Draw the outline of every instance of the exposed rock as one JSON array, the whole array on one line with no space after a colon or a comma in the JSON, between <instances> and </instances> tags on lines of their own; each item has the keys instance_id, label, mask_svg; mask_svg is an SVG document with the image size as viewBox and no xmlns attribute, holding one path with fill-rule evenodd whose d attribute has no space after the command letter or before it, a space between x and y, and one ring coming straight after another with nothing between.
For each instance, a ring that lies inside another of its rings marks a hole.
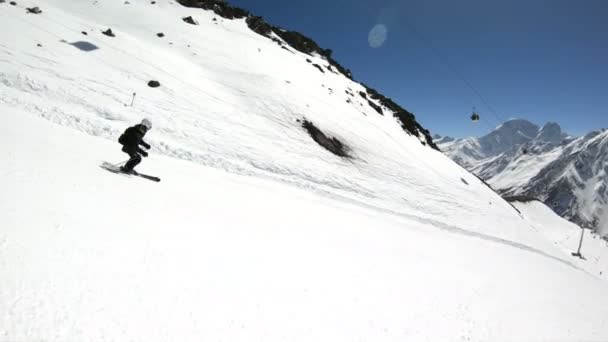
<instances>
[{"instance_id":1,"label":"exposed rock","mask_svg":"<svg viewBox=\"0 0 608 342\"><path fill-rule=\"evenodd\" d=\"M312 64L313 66L317 68L320 72L325 73L325 72L321 66L317 64Z\"/></svg>"},{"instance_id":2,"label":"exposed rock","mask_svg":"<svg viewBox=\"0 0 608 342\"><path fill-rule=\"evenodd\" d=\"M415 120L415 116L400 106L390 99L379 93L374 89L368 86L363 84L366 88L368 94L370 98L377 100L385 107L393 112L393 116L399 119L402 129L412 135L417 136L424 136L426 143L434 149L439 151L439 147L434 143L429 131L425 129Z\"/></svg>"},{"instance_id":3,"label":"exposed rock","mask_svg":"<svg viewBox=\"0 0 608 342\"><path fill-rule=\"evenodd\" d=\"M12 1L8 4L15 6L18 4L14 1Z\"/></svg>"},{"instance_id":4,"label":"exposed rock","mask_svg":"<svg viewBox=\"0 0 608 342\"><path fill-rule=\"evenodd\" d=\"M293 54L295 54L295 53L286 47L284 46L280 47L284 50L285 50Z\"/></svg>"},{"instance_id":5,"label":"exposed rock","mask_svg":"<svg viewBox=\"0 0 608 342\"><path fill-rule=\"evenodd\" d=\"M83 35L87 35L89 34L85 31L81 31L81 32Z\"/></svg>"},{"instance_id":6,"label":"exposed rock","mask_svg":"<svg viewBox=\"0 0 608 342\"><path fill-rule=\"evenodd\" d=\"M159 82L155 80L152 80L148 82L148 86L154 88L161 86Z\"/></svg>"},{"instance_id":7,"label":"exposed rock","mask_svg":"<svg viewBox=\"0 0 608 342\"><path fill-rule=\"evenodd\" d=\"M378 114L383 115L383 113L382 108L374 103L373 101L369 100L368 99L368 103Z\"/></svg>"},{"instance_id":8,"label":"exposed rock","mask_svg":"<svg viewBox=\"0 0 608 342\"><path fill-rule=\"evenodd\" d=\"M250 13L248 11L235 7L229 5L223 0L177 0L180 4L187 7L200 8L207 10L211 10L218 15L224 18L229 19L238 19L247 17Z\"/></svg>"},{"instance_id":9,"label":"exposed rock","mask_svg":"<svg viewBox=\"0 0 608 342\"><path fill-rule=\"evenodd\" d=\"M348 153L348 149L341 141L334 137L328 137L318 128L311 122L305 119L303 119L302 125L313 139L316 142L321 146L329 151L334 154L341 157L350 158Z\"/></svg>"},{"instance_id":10,"label":"exposed rock","mask_svg":"<svg viewBox=\"0 0 608 342\"><path fill-rule=\"evenodd\" d=\"M102 31L102 35L103 34L110 37L115 37L115 35L111 29L109 27L106 31Z\"/></svg>"},{"instance_id":11,"label":"exposed rock","mask_svg":"<svg viewBox=\"0 0 608 342\"><path fill-rule=\"evenodd\" d=\"M195 21L192 17L193 16L189 16L187 17L183 17L182 20L187 23L193 25L198 25L198 22Z\"/></svg>"},{"instance_id":12,"label":"exposed rock","mask_svg":"<svg viewBox=\"0 0 608 342\"><path fill-rule=\"evenodd\" d=\"M43 12L38 8L40 7L32 7L30 8L26 8L26 12L32 14L39 14Z\"/></svg>"},{"instance_id":13,"label":"exposed rock","mask_svg":"<svg viewBox=\"0 0 608 342\"><path fill-rule=\"evenodd\" d=\"M162 33L157 33L157 37L161 38L165 36L165 34L161 32Z\"/></svg>"}]
</instances>

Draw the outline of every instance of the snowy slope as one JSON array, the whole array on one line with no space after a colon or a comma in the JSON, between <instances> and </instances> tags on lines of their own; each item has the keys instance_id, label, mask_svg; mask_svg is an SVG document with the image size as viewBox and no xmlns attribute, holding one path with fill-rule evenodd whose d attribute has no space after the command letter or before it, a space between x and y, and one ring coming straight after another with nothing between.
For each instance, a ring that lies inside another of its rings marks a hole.
<instances>
[{"instance_id":1,"label":"snowy slope","mask_svg":"<svg viewBox=\"0 0 608 342\"><path fill-rule=\"evenodd\" d=\"M299 341L412 340L455 341L602 340L608 336L608 285L574 265L572 259L545 245L543 250L530 248L535 241L522 239L517 243L469 233L331 199L257 178L236 176L166 157L150 157L142 170L167 175L161 183L112 174L98 167L100 156L119 158L113 143L41 121L24 112L1 107L3 114L13 125L0 127L4 175L1 179L0 209L3 219L0 254L0 277L5 280L0 293L0 334L9 340L39 340L216 341L287 340ZM488 218L485 222L507 231L510 224Z\"/></svg>"},{"instance_id":2,"label":"snowy slope","mask_svg":"<svg viewBox=\"0 0 608 342\"><path fill-rule=\"evenodd\" d=\"M34 3L0 4L0 20L11 29L0 31L0 148L3 176L0 180L0 279L8 279L0 290L0 336L8 340L147 340L313 341L394 340L567 340L608 338L606 283L573 263L572 259L535 230L534 226L475 177L437 151L421 144L422 137L407 135L392 115L379 116L364 98L349 95L365 88L339 74L318 71L306 59L325 66L325 59L285 50L270 40L250 31L242 20L223 20L210 12L185 8L167 1L147 2L47 0L40 15L26 14L23 7ZM112 174L99 168L100 162L125 160L116 141L121 130L144 117L150 117L155 125L147 137L154 149L138 170L162 177L162 183ZM297 120L305 118L349 146L354 159L339 159L313 142ZM151 78L161 81L161 87L153 90L145 85ZM180 18L193 15L199 26L185 24ZM109 26L117 34L114 39L100 34ZM135 106L125 106L136 91Z\"/></svg>"},{"instance_id":3,"label":"snowy slope","mask_svg":"<svg viewBox=\"0 0 608 342\"><path fill-rule=\"evenodd\" d=\"M180 158L235 173L270 178L356 203L445 223L468 222L471 215L505 216L505 220L520 220L511 207L468 173L443 156L420 143L420 137L407 136L392 116L378 114L361 98L351 98L356 103L347 103L345 90L364 91L363 87L337 74L320 72L305 61L310 56L285 51L272 41L250 31L242 20L213 20L212 12L185 8L169 2L133 2L129 5L114 1L92 3L61 0L53 0L41 15L27 15L20 8L4 7L3 19L24 34L18 37L7 32L3 33L2 100L7 105L26 110L54 122L114 141L125 128L144 117L150 117L156 127L149 137L154 153ZM350 147L354 160L339 159L316 145L297 121L305 117L331 136L337 137ZM474 221L467 224L470 230L488 232L507 238L510 232ZM84 52L59 40L86 41L101 47L96 51ZM419 204L428 202L455 204L435 211ZM186 25L180 18L193 14L200 26ZM98 30L112 26L116 38L103 37ZM147 88L146 83L151 79L158 79L162 85L159 89ZM134 90L137 94L135 107L124 107ZM471 199L466 205L449 199L464 197ZM166 38L159 39L156 32L165 32ZM90 31L89 35L83 36L81 30ZM318 58L316 63L328 63Z\"/></svg>"},{"instance_id":4,"label":"snowy slope","mask_svg":"<svg viewBox=\"0 0 608 342\"><path fill-rule=\"evenodd\" d=\"M521 211L523 216L543 235L557 247L566 254L574 252L577 252L580 240L581 231L581 227L558 216L548 207L540 201L533 201L525 202L517 201L512 203ZM604 240L598 235L586 230L583 237L583 241L581 252L585 259L574 259L572 262L578 266L603 279L608 280L608 240Z\"/></svg>"}]
</instances>

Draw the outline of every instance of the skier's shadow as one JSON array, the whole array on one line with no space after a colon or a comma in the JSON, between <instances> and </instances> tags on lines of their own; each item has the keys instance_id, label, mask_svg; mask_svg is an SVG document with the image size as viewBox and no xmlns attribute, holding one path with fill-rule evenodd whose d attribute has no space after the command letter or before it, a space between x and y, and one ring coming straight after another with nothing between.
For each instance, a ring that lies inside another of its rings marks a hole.
<instances>
[{"instance_id":1,"label":"skier's shadow","mask_svg":"<svg viewBox=\"0 0 608 342\"><path fill-rule=\"evenodd\" d=\"M89 42L85 41L68 42L64 40L61 40L61 42L75 47L82 51L89 52L94 51L99 49L99 47Z\"/></svg>"}]
</instances>

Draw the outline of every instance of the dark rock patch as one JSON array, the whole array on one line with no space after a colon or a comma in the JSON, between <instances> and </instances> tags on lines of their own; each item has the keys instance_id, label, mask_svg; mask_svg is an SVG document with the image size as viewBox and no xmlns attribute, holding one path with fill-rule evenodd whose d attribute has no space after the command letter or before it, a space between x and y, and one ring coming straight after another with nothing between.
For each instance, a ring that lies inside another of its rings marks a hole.
<instances>
[{"instance_id":1,"label":"dark rock patch","mask_svg":"<svg viewBox=\"0 0 608 342\"><path fill-rule=\"evenodd\" d=\"M178 0L177 2L186 7L197 8L201 8L207 10L212 10L216 14L224 18L229 19L238 19L247 17L250 13L248 11L235 7L231 6L224 0Z\"/></svg>"},{"instance_id":2,"label":"dark rock patch","mask_svg":"<svg viewBox=\"0 0 608 342\"><path fill-rule=\"evenodd\" d=\"M14 1L9 2L9 4L15 6L18 4Z\"/></svg>"},{"instance_id":3,"label":"dark rock patch","mask_svg":"<svg viewBox=\"0 0 608 342\"><path fill-rule=\"evenodd\" d=\"M534 202L534 201L543 202L539 199L531 196L520 195L518 196L509 196L503 197L506 201L511 202L525 202L523 203Z\"/></svg>"},{"instance_id":4,"label":"dark rock patch","mask_svg":"<svg viewBox=\"0 0 608 342\"><path fill-rule=\"evenodd\" d=\"M416 120L414 115L397 104L392 99L388 98L381 94L380 94L374 89L364 84L361 84L366 88L368 96L373 99L377 100L385 107L392 111L393 111L393 116L399 119L402 129L411 135L418 136L421 134L425 137L426 143L435 150L439 151L439 147L434 143L429 131L421 126ZM359 93L362 97L363 94Z\"/></svg>"},{"instance_id":5,"label":"dark rock patch","mask_svg":"<svg viewBox=\"0 0 608 342\"><path fill-rule=\"evenodd\" d=\"M115 35L111 29L109 27L106 31L102 31L102 35L103 34L110 37L115 37Z\"/></svg>"},{"instance_id":6,"label":"dark rock patch","mask_svg":"<svg viewBox=\"0 0 608 342\"><path fill-rule=\"evenodd\" d=\"M187 17L183 17L182 20L187 23L193 25L198 25L198 23L191 17L193 16L189 16Z\"/></svg>"},{"instance_id":7,"label":"dark rock patch","mask_svg":"<svg viewBox=\"0 0 608 342\"><path fill-rule=\"evenodd\" d=\"M224 0L177 0L180 4L187 7L200 8L208 10L213 10L215 14L227 19L241 18L245 18L249 28L255 32L272 39L271 33L275 33L292 47L301 52L308 54L317 53L325 57L331 65L335 67L340 73L344 74L347 78L352 79L352 75L350 70L343 67L336 61L332 57L333 50L329 49L323 49L318 46L316 42L298 32L286 30L271 25L265 21L262 17L250 15L248 11L237 7L231 6Z\"/></svg>"},{"instance_id":8,"label":"dark rock patch","mask_svg":"<svg viewBox=\"0 0 608 342\"><path fill-rule=\"evenodd\" d=\"M42 47L42 44L38 43L37 46L38 47Z\"/></svg>"},{"instance_id":9,"label":"dark rock patch","mask_svg":"<svg viewBox=\"0 0 608 342\"><path fill-rule=\"evenodd\" d=\"M345 158L350 158L350 155L348 153L349 148L342 143L341 141L334 137L328 137L318 128L311 122L303 118L302 127L305 128L314 141L327 150L336 155Z\"/></svg>"},{"instance_id":10,"label":"dark rock patch","mask_svg":"<svg viewBox=\"0 0 608 342\"><path fill-rule=\"evenodd\" d=\"M30 8L26 8L26 12L32 14L41 14L42 12L43 11L38 8L40 7L32 7Z\"/></svg>"},{"instance_id":11,"label":"dark rock patch","mask_svg":"<svg viewBox=\"0 0 608 342\"><path fill-rule=\"evenodd\" d=\"M378 114L383 115L383 111L381 107L377 105L373 102L370 100L368 100L368 103Z\"/></svg>"},{"instance_id":12,"label":"dark rock patch","mask_svg":"<svg viewBox=\"0 0 608 342\"><path fill-rule=\"evenodd\" d=\"M325 72L320 65L316 64L313 64L313 66L317 68L320 72L325 73Z\"/></svg>"},{"instance_id":13,"label":"dark rock patch","mask_svg":"<svg viewBox=\"0 0 608 342\"><path fill-rule=\"evenodd\" d=\"M159 81L153 80L152 80L148 82L148 86L152 88L156 88L160 86L160 85Z\"/></svg>"},{"instance_id":14,"label":"dark rock patch","mask_svg":"<svg viewBox=\"0 0 608 342\"><path fill-rule=\"evenodd\" d=\"M85 31L81 31L81 32L83 35L87 35L89 34Z\"/></svg>"},{"instance_id":15,"label":"dark rock patch","mask_svg":"<svg viewBox=\"0 0 608 342\"><path fill-rule=\"evenodd\" d=\"M270 35L272 31L272 26L265 22L263 18L258 16L249 16L246 20L246 22L249 28L253 31L259 34L270 38Z\"/></svg>"},{"instance_id":16,"label":"dark rock patch","mask_svg":"<svg viewBox=\"0 0 608 342\"><path fill-rule=\"evenodd\" d=\"M165 36L165 34L161 32L159 33L157 33L157 37L161 38Z\"/></svg>"}]
</instances>

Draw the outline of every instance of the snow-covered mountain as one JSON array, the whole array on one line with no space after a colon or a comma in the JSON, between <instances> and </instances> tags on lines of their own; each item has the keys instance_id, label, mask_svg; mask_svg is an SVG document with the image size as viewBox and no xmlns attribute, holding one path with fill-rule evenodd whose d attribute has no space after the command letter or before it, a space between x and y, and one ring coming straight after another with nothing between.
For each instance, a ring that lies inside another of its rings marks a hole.
<instances>
[{"instance_id":1,"label":"snow-covered mountain","mask_svg":"<svg viewBox=\"0 0 608 342\"><path fill-rule=\"evenodd\" d=\"M504 196L526 195L542 200L561 216L586 227L594 228L603 234L608 233L608 192L607 188L608 176L608 130L595 131L579 138L570 137L557 123L547 123L542 128L525 120L518 119L506 122L490 133L480 138L455 139L448 137L436 137L436 142L445 153L458 163L486 181L496 190Z\"/></svg>"},{"instance_id":2,"label":"snow-covered mountain","mask_svg":"<svg viewBox=\"0 0 608 342\"><path fill-rule=\"evenodd\" d=\"M0 43L0 119L0 341L421 341L484 341L603 340L608 339L608 279L602 268L572 257L568 248L551 238L541 232L554 221L547 215L530 216L512 206L465 169L434 149L428 134L407 111L374 90L359 83L325 51L298 34L277 28L222 1L188 1L188 8L170 0L48 0L41 3L19 0L15 4L0 2ZM99 167L103 162L117 163L127 158L116 141L124 129L146 117L154 124L146 139L153 149L137 170L163 178L160 183L108 172Z\"/></svg>"}]
</instances>

